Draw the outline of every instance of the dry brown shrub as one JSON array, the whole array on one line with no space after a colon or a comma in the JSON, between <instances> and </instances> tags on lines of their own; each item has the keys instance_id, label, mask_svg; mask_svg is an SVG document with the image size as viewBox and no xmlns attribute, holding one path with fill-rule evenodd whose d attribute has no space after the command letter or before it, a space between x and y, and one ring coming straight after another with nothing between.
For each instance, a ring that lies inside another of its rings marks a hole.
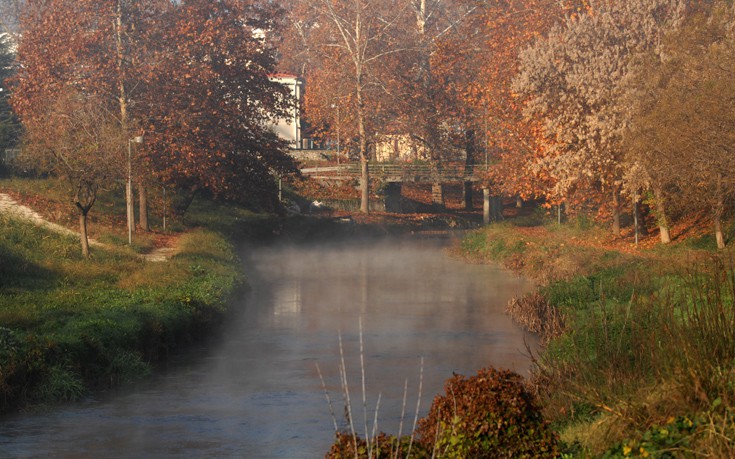
<instances>
[{"instance_id":1,"label":"dry brown shrub","mask_svg":"<svg viewBox=\"0 0 735 459\"><path fill-rule=\"evenodd\" d=\"M549 303L547 299L537 291L520 297L514 297L507 306L506 311L514 320L527 330L540 336L542 344L546 344L552 339L559 336L563 333L565 326L564 316L558 308Z\"/></svg>"}]
</instances>

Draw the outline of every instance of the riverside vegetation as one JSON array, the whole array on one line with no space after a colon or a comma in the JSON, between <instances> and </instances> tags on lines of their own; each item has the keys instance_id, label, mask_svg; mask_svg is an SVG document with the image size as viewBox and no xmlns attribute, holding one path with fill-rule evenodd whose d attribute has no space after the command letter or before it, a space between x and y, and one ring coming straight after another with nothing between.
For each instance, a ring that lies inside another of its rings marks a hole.
<instances>
[{"instance_id":1,"label":"riverside vegetation","mask_svg":"<svg viewBox=\"0 0 735 459\"><path fill-rule=\"evenodd\" d=\"M146 375L154 362L196 339L200 339L224 317L227 297L244 284L239 263L230 241L238 228L256 227L266 220L239 207L218 205L204 200L193 204L184 220L169 221L169 228L164 235L176 237L176 252L166 263L145 262L139 254L153 249L154 237L136 233L133 248L128 246L123 224L113 222L125 204L112 194L101 197L92 227L93 235L102 245L93 246L91 259L81 257L78 237L59 234L6 214L0 214L0 412L78 399L94 389L106 388ZM0 183L0 190L11 192L48 214L70 209L64 202L60 184L54 180L3 179Z\"/></svg>"},{"instance_id":2,"label":"riverside vegetation","mask_svg":"<svg viewBox=\"0 0 735 459\"><path fill-rule=\"evenodd\" d=\"M539 217L507 221L475 232L466 237L457 251L472 260L494 260L541 283L537 292L511 302L509 311L517 321L541 335L546 347L538 357L530 385L539 397L545 416L559 435L562 457L735 457L735 270L731 251L716 251L711 237L691 237L671 246L631 250L632 244L612 241L603 231L586 224L542 222Z\"/></svg>"},{"instance_id":3,"label":"riverside vegetation","mask_svg":"<svg viewBox=\"0 0 735 459\"><path fill-rule=\"evenodd\" d=\"M717 251L711 236L684 238L671 246L633 248L633 243L616 238L583 218L559 226L541 213L509 220L469 233L454 251L469 262L497 262L540 283L537 291L509 302L508 313L523 326L541 336L544 351L534 356L535 368L528 382L514 374L485 368L470 378L456 376L447 382L445 394L434 398L429 415L419 421L417 430L402 438L379 433L367 441L349 431L339 433L328 457L494 458L502 457L623 458L735 457L735 269L731 251Z\"/></svg>"},{"instance_id":4,"label":"riverside vegetation","mask_svg":"<svg viewBox=\"0 0 735 459\"><path fill-rule=\"evenodd\" d=\"M512 373L487 368L468 378L456 376L447 381L445 394L435 398L430 411L410 436L378 434L366 440L348 432L339 433L327 457L498 457L502 453L509 457L735 457L735 312L735 273L730 252L716 252L709 238L691 238L670 247L630 250L630 244L611 245L606 232L585 223L558 225L537 216L495 224L469 234L456 250L470 261L497 261L540 282L539 291L510 303L512 316L542 336L546 348L537 358L537 368L529 384ZM107 387L147 374L152 362L202 336L226 314L226 298L243 282L230 241L240 230L272 232L270 221L240 208L196 200L185 220L174 221L170 233L179 234L176 254L166 263L144 262L139 255L155 246L152 236L137 235L133 248L126 246L121 224L110 220L125 205L112 195L103 197L93 224L94 237L106 246L95 246L91 260L80 256L77 238L60 235L20 220L0 215L0 407L3 411L80 398L91 389ZM63 207L54 180L0 180L0 190L8 190L52 214Z\"/></svg>"}]
</instances>

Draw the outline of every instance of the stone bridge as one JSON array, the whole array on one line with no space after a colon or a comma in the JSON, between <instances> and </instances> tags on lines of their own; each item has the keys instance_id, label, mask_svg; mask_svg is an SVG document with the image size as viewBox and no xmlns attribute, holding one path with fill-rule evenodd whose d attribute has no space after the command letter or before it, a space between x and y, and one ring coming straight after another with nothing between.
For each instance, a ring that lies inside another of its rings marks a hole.
<instances>
[{"instance_id":1,"label":"stone bridge","mask_svg":"<svg viewBox=\"0 0 735 459\"><path fill-rule=\"evenodd\" d=\"M386 182L393 183L413 182L420 183L476 182L481 180L486 170L485 166L475 166L458 163L449 163L436 167L428 164L398 163L376 163L372 162L368 164L370 177ZM334 166L319 166L300 169L302 173L316 179L327 180L342 180L360 177L360 163L355 162Z\"/></svg>"},{"instance_id":2,"label":"stone bridge","mask_svg":"<svg viewBox=\"0 0 735 459\"><path fill-rule=\"evenodd\" d=\"M442 183L464 183L467 206L471 208L471 188L473 182L480 182L484 177L487 169L485 165L467 165L463 163L447 163L437 166L426 164L400 163L378 163L370 162L368 165L370 178L385 181L384 192L386 212L401 212L401 183L432 183L432 202L439 204L444 204ZM301 169L302 174L318 180L341 180L360 179L360 163L351 162L335 166L318 166ZM488 188L484 190L484 219L486 223L491 219L497 219L500 212L496 198L492 203Z\"/></svg>"}]
</instances>

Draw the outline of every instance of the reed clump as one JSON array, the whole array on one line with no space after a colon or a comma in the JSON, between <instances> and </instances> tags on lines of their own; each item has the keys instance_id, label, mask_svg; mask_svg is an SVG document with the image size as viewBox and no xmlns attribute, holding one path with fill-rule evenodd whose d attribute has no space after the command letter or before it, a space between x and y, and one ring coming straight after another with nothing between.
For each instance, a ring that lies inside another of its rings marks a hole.
<instances>
[{"instance_id":1,"label":"reed clump","mask_svg":"<svg viewBox=\"0 0 735 459\"><path fill-rule=\"evenodd\" d=\"M546 344L551 340L562 335L565 329L565 321L563 313L555 306L548 301L545 296L536 291L519 297L513 297L506 307L506 312L520 325L527 330L540 336L542 345Z\"/></svg>"}]
</instances>

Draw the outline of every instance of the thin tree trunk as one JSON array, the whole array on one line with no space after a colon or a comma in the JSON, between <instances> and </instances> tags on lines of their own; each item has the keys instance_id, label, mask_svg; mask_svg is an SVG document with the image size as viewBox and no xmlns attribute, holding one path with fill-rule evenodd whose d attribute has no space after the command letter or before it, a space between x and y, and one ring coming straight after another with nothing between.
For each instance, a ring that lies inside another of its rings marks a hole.
<instances>
[{"instance_id":1,"label":"thin tree trunk","mask_svg":"<svg viewBox=\"0 0 735 459\"><path fill-rule=\"evenodd\" d=\"M612 231L614 235L619 237L621 234L620 213L620 191L619 187L615 187L613 191L612 202L613 200L613 216Z\"/></svg>"},{"instance_id":2,"label":"thin tree trunk","mask_svg":"<svg viewBox=\"0 0 735 459\"><path fill-rule=\"evenodd\" d=\"M472 170L475 163L476 141L476 134L474 129L467 129L465 133L465 176L471 176ZM468 180L463 182L463 190L464 206L465 210L471 210L473 207L473 187L471 181Z\"/></svg>"},{"instance_id":3,"label":"thin tree trunk","mask_svg":"<svg viewBox=\"0 0 735 459\"><path fill-rule=\"evenodd\" d=\"M116 62L118 94L117 95L120 112L120 121L122 130L128 135L127 94L124 75L125 57L123 42L123 19L122 0L118 0L114 22L116 46ZM129 139L127 145L128 153L128 162L127 166L128 182L126 186L126 207L128 234L131 235L135 228L134 219L134 210L132 184L130 183L132 172L132 160L130 156L130 146Z\"/></svg>"},{"instance_id":4,"label":"thin tree trunk","mask_svg":"<svg viewBox=\"0 0 735 459\"><path fill-rule=\"evenodd\" d=\"M87 227L87 218L88 210L85 211L84 209L80 208L79 220L81 248L83 257L89 257L90 254Z\"/></svg>"},{"instance_id":5,"label":"thin tree trunk","mask_svg":"<svg viewBox=\"0 0 735 459\"><path fill-rule=\"evenodd\" d=\"M123 22L122 21L122 0L118 0L115 21L116 45L116 52L118 87L118 99L121 117L121 124L124 130L127 128L127 97L124 79L124 69L123 69L125 60L122 33Z\"/></svg>"},{"instance_id":6,"label":"thin tree trunk","mask_svg":"<svg viewBox=\"0 0 735 459\"><path fill-rule=\"evenodd\" d=\"M362 94L361 90L358 90L358 116L359 142L361 169L360 188L361 186L361 204L360 211L365 214L369 213L369 162L367 147L366 130L364 120L364 108L362 102Z\"/></svg>"},{"instance_id":7,"label":"thin tree trunk","mask_svg":"<svg viewBox=\"0 0 735 459\"><path fill-rule=\"evenodd\" d=\"M139 197L139 224L142 230L146 232L150 231L148 219L147 196L147 192L145 188L142 183L138 183Z\"/></svg>"},{"instance_id":8,"label":"thin tree trunk","mask_svg":"<svg viewBox=\"0 0 735 459\"><path fill-rule=\"evenodd\" d=\"M368 157L361 155L361 176L360 180L361 192L361 205L360 209L361 213L368 214L370 209L369 208L369 168Z\"/></svg>"},{"instance_id":9,"label":"thin tree trunk","mask_svg":"<svg viewBox=\"0 0 735 459\"><path fill-rule=\"evenodd\" d=\"M470 181L464 181L463 184L464 210L473 210L473 183Z\"/></svg>"},{"instance_id":10,"label":"thin tree trunk","mask_svg":"<svg viewBox=\"0 0 735 459\"><path fill-rule=\"evenodd\" d=\"M355 70L355 92L357 107L358 135L359 135L359 153L361 164L361 177L360 181L361 191L361 202L360 211L365 214L369 214L369 175L367 143L367 135L365 123L365 105L363 95L364 62L361 55L357 56L353 55ZM362 16L360 7L356 7L356 14L354 32L354 43L358 46L363 46L362 35Z\"/></svg>"},{"instance_id":11,"label":"thin tree trunk","mask_svg":"<svg viewBox=\"0 0 735 459\"><path fill-rule=\"evenodd\" d=\"M360 211L365 214L369 214L369 175L367 141L367 134L365 124L365 111L362 88L362 74L359 67L356 72L356 88L357 110L359 141L359 152L361 164L361 177L360 181L361 191L361 204Z\"/></svg>"},{"instance_id":12,"label":"thin tree trunk","mask_svg":"<svg viewBox=\"0 0 735 459\"><path fill-rule=\"evenodd\" d=\"M715 237L716 235L717 248L721 250L725 248L725 242L722 227L722 217L724 213L724 203L722 185L722 174L717 174L716 193L716 201L714 213Z\"/></svg>"},{"instance_id":13,"label":"thin tree trunk","mask_svg":"<svg viewBox=\"0 0 735 459\"><path fill-rule=\"evenodd\" d=\"M436 99L433 86L433 72L430 55L430 41L426 29L430 13L428 9L426 0L419 0L414 5L415 10L418 40L418 70L421 90L425 98L423 106L419 108L423 130L422 136L428 148L435 177L433 185L432 204L440 208L445 208L445 197L441 178L442 166L442 159L439 144L439 130L437 126L435 113Z\"/></svg>"},{"instance_id":14,"label":"thin tree trunk","mask_svg":"<svg viewBox=\"0 0 735 459\"><path fill-rule=\"evenodd\" d=\"M635 217L638 223L638 231L641 236L648 236L648 229L645 223L646 217L648 213L644 205L640 200L639 197L635 202L634 209Z\"/></svg>"},{"instance_id":15,"label":"thin tree trunk","mask_svg":"<svg viewBox=\"0 0 735 459\"><path fill-rule=\"evenodd\" d=\"M671 242L671 238L667 219L663 194L657 186L654 190L654 196L656 203L656 213L660 234L660 240L662 244L668 244Z\"/></svg>"}]
</instances>

